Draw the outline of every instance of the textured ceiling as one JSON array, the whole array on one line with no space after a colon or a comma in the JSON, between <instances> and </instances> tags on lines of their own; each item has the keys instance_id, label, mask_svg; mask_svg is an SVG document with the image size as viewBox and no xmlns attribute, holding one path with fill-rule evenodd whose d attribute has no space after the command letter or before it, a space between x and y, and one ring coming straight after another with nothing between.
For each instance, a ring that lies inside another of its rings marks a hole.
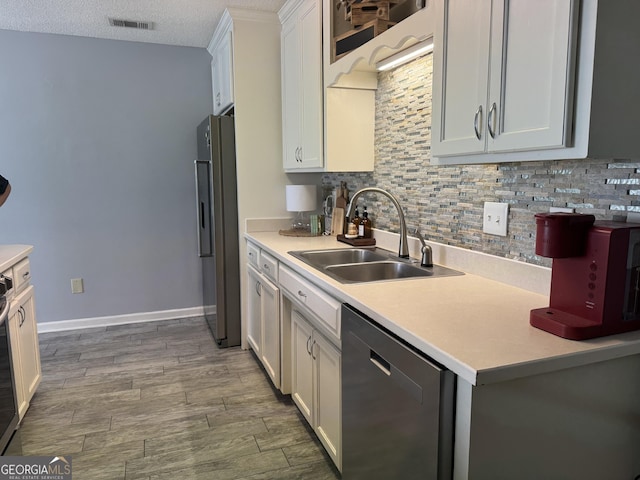
<instances>
[{"instance_id":1,"label":"textured ceiling","mask_svg":"<svg viewBox=\"0 0 640 480\"><path fill-rule=\"evenodd\" d=\"M225 8L229 7L277 12L285 0L0 0L0 29L82 36L186 46L203 47L207 46ZM111 27L108 20L109 17L127 20L154 22L154 30L140 30L123 27Z\"/></svg>"}]
</instances>

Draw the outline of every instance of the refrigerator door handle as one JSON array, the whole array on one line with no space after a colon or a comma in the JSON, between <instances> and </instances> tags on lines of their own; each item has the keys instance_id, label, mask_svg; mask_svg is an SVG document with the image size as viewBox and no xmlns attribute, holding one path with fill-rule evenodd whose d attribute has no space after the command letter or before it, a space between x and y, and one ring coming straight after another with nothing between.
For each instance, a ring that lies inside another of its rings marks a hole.
<instances>
[{"instance_id":1,"label":"refrigerator door handle","mask_svg":"<svg viewBox=\"0 0 640 480\"><path fill-rule=\"evenodd\" d=\"M208 257L212 256L212 234L209 221L211 204L209 196L209 170L210 168L209 161L194 160L195 170L198 224L198 257Z\"/></svg>"}]
</instances>

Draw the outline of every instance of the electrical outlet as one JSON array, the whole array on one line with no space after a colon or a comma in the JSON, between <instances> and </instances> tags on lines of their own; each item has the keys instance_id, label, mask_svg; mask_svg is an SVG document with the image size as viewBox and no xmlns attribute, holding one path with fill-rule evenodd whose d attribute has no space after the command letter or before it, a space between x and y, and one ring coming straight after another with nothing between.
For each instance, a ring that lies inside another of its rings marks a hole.
<instances>
[{"instance_id":1,"label":"electrical outlet","mask_svg":"<svg viewBox=\"0 0 640 480\"><path fill-rule=\"evenodd\" d=\"M71 279L71 291L73 294L84 293L83 280L82 278L73 278L75 279Z\"/></svg>"},{"instance_id":2,"label":"electrical outlet","mask_svg":"<svg viewBox=\"0 0 640 480\"><path fill-rule=\"evenodd\" d=\"M626 222L631 223L640 223L640 213L636 212L629 212L627 213Z\"/></svg>"},{"instance_id":3,"label":"electrical outlet","mask_svg":"<svg viewBox=\"0 0 640 480\"><path fill-rule=\"evenodd\" d=\"M486 202L484 203L483 226L483 232L494 235L505 236L507 235L508 212L508 203Z\"/></svg>"}]
</instances>

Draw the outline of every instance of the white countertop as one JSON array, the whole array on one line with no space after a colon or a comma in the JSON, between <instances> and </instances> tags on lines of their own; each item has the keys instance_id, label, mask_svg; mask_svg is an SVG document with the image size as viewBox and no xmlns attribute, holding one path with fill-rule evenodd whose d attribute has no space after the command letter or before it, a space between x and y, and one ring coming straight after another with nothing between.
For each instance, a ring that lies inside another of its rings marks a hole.
<instances>
[{"instance_id":1,"label":"white countertop","mask_svg":"<svg viewBox=\"0 0 640 480\"><path fill-rule=\"evenodd\" d=\"M33 246L25 245L0 245L0 274L12 266L23 258L27 257L33 250Z\"/></svg>"},{"instance_id":2,"label":"white countertop","mask_svg":"<svg viewBox=\"0 0 640 480\"><path fill-rule=\"evenodd\" d=\"M493 383L640 353L640 331L583 341L566 340L530 326L529 313L531 309L548 306L548 296L543 295L468 273L463 276L407 279L395 281L348 284L341 283L288 254L289 251L349 247L332 237L284 237L275 232L253 232L245 236L342 302L350 304L458 375L474 385Z\"/></svg>"}]
</instances>

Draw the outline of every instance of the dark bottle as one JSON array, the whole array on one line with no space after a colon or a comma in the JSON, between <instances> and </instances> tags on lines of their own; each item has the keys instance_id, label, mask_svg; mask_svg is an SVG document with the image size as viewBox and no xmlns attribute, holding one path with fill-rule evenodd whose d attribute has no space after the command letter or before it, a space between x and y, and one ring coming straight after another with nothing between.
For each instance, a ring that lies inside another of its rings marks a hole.
<instances>
[{"instance_id":1,"label":"dark bottle","mask_svg":"<svg viewBox=\"0 0 640 480\"><path fill-rule=\"evenodd\" d=\"M372 229L371 231L372 225L371 221L368 217L367 207L365 206L364 208L362 222L361 220L360 226L360 230L361 228L363 238L371 238L372 236Z\"/></svg>"},{"instance_id":2,"label":"dark bottle","mask_svg":"<svg viewBox=\"0 0 640 480\"><path fill-rule=\"evenodd\" d=\"M356 233L360 232L359 231L359 226L361 222L360 214L358 208L358 207L356 204L354 216L352 220L352 222L355 226Z\"/></svg>"}]
</instances>

